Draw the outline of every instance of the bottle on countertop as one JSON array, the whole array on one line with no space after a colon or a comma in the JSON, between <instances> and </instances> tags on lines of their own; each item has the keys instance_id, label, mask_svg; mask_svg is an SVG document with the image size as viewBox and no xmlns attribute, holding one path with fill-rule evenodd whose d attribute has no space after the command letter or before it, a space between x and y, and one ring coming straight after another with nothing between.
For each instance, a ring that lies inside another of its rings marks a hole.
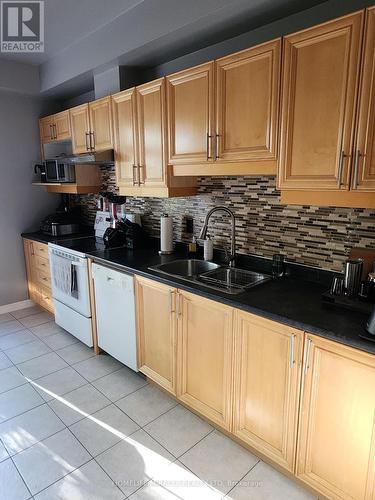
<instances>
[{"instance_id":1,"label":"bottle on countertop","mask_svg":"<svg viewBox=\"0 0 375 500\"><path fill-rule=\"evenodd\" d=\"M188 254L189 258L195 258L197 257L198 249L197 241L195 236L193 236L192 241L189 243L188 248Z\"/></svg>"}]
</instances>

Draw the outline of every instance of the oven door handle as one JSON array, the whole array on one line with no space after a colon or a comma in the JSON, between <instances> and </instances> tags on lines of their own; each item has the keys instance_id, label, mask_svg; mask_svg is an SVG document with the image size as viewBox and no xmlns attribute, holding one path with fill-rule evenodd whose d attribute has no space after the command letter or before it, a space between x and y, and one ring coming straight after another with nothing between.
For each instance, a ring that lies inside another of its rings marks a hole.
<instances>
[{"instance_id":1,"label":"oven door handle","mask_svg":"<svg viewBox=\"0 0 375 500\"><path fill-rule=\"evenodd\" d=\"M75 261L71 263L72 266L77 267L85 267L85 264L84 263L76 262Z\"/></svg>"}]
</instances>

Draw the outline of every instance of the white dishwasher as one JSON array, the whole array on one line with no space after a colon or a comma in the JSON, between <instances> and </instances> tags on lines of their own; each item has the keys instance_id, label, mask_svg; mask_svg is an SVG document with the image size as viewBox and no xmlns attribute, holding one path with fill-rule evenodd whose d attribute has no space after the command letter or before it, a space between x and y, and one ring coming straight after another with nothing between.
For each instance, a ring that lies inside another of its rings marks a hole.
<instances>
[{"instance_id":1,"label":"white dishwasher","mask_svg":"<svg viewBox=\"0 0 375 500\"><path fill-rule=\"evenodd\" d=\"M125 365L138 372L137 361L134 286L133 276L93 263L92 270L95 289L96 309L96 316L98 340L99 347Z\"/></svg>"}]
</instances>

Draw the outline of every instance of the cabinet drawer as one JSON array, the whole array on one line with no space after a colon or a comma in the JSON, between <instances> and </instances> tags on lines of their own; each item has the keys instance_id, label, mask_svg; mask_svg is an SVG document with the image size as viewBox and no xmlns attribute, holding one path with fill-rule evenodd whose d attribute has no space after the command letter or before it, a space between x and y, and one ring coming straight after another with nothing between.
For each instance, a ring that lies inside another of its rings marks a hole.
<instances>
[{"instance_id":1,"label":"cabinet drawer","mask_svg":"<svg viewBox=\"0 0 375 500\"><path fill-rule=\"evenodd\" d=\"M49 269L41 269L37 266L35 269L35 277L37 282L41 285L49 289L50 291L51 287L51 279Z\"/></svg>"},{"instance_id":2,"label":"cabinet drawer","mask_svg":"<svg viewBox=\"0 0 375 500\"><path fill-rule=\"evenodd\" d=\"M48 259L48 245L34 241L32 243L32 251L35 256L39 256Z\"/></svg>"},{"instance_id":3,"label":"cabinet drawer","mask_svg":"<svg viewBox=\"0 0 375 500\"><path fill-rule=\"evenodd\" d=\"M35 255L34 262L35 262L35 266L42 271L47 272L49 273L50 271L49 263L49 259L48 259L44 257L40 257L39 255Z\"/></svg>"},{"instance_id":4,"label":"cabinet drawer","mask_svg":"<svg viewBox=\"0 0 375 500\"><path fill-rule=\"evenodd\" d=\"M46 309L52 313L54 313L54 306L51 291L47 288L43 286L39 286L39 303L42 307Z\"/></svg>"}]
</instances>

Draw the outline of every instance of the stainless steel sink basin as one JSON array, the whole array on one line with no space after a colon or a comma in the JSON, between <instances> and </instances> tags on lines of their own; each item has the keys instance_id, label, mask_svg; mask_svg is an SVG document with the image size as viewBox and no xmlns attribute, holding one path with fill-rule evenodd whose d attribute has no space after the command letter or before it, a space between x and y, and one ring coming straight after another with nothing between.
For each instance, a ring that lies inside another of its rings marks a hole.
<instances>
[{"instance_id":1,"label":"stainless steel sink basin","mask_svg":"<svg viewBox=\"0 0 375 500\"><path fill-rule=\"evenodd\" d=\"M172 276L192 282L230 294L238 294L252 287L270 280L270 276L256 272L237 268L224 267L211 262L195 259L180 259L150 267L151 270L167 275Z\"/></svg>"},{"instance_id":2,"label":"stainless steel sink basin","mask_svg":"<svg viewBox=\"0 0 375 500\"><path fill-rule=\"evenodd\" d=\"M220 268L220 265L211 262L195 259L182 259L180 260L176 260L169 262L150 267L151 270L157 271L161 273L175 276L189 278L196 277L200 275L209 271L215 270Z\"/></svg>"},{"instance_id":3,"label":"stainless steel sink basin","mask_svg":"<svg viewBox=\"0 0 375 500\"><path fill-rule=\"evenodd\" d=\"M202 273L199 277L199 281L203 281L207 286L211 286L216 288L223 289L229 293L239 293L247 289L266 281L270 281L271 277L261 273L235 268L220 267L221 268Z\"/></svg>"}]
</instances>

